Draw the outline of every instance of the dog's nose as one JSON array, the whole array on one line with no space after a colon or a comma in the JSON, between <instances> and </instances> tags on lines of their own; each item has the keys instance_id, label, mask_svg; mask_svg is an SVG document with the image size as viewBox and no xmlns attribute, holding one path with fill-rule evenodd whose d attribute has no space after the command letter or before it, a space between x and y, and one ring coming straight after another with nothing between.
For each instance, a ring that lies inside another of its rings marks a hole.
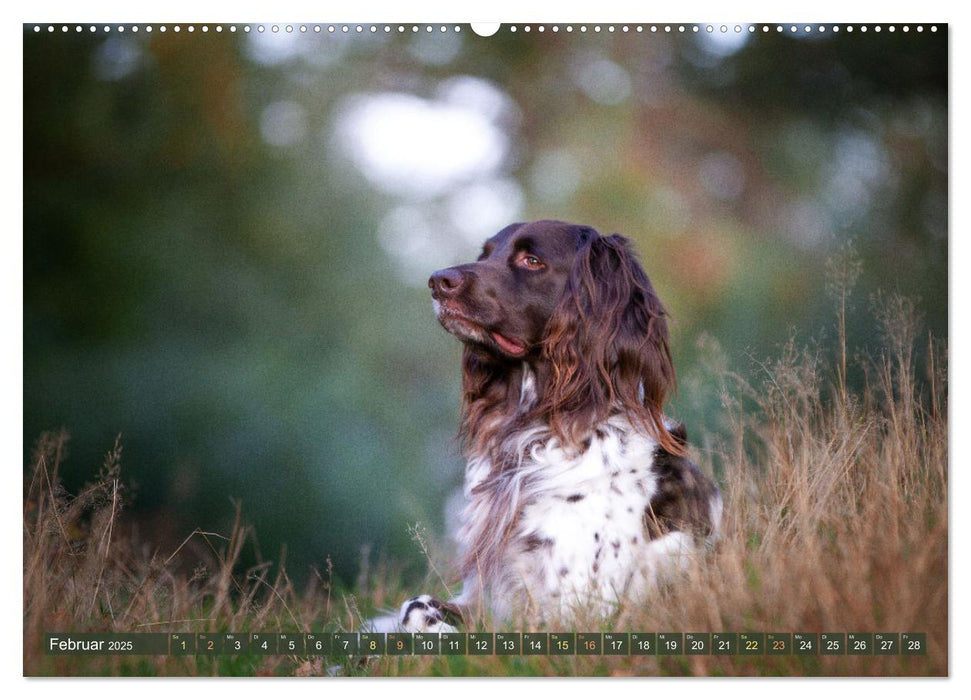
<instances>
[{"instance_id":1,"label":"dog's nose","mask_svg":"<svg viewBox=\"0 0 971 700\"><path fill-rule=\"evenodd\" d=\"M455 268L449 268L435 272L428 281L428 286L432 291L433 297L437 298L442 297L451 297L457 294L467 283L467 277L463 272Z\"/></svg>"}]
</instances>

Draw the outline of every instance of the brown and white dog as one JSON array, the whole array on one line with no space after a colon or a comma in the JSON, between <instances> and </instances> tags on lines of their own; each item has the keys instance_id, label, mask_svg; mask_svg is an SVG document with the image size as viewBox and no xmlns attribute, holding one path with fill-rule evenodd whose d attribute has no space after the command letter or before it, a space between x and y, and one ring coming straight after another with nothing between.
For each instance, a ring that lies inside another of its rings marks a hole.
<instances>
[{"instance_id":1,"label":"brown and white dog","mask_svg":"<svg viewBox=\"0 0 971 700\"><path fill-rule=\"evenodd\" d=\"M668 347L666 312L624 237L600 235L590 227L545 220L509 225L486 242L478 261L438 271L428 280L440 324L464 343L461 431L468 457L464 487L466 502L459 534L463 594L447 604L424 595L405 601L392 625L404 631L450 631L465 611L479 609L490 610L497 622L519 619L547 621L609 615L621 601L638 601L663 575L674 571L717 531L723 503L715 486L685 456L685 429L665 418L662 406L676 378Z\"/></svg>"}]
</instances>

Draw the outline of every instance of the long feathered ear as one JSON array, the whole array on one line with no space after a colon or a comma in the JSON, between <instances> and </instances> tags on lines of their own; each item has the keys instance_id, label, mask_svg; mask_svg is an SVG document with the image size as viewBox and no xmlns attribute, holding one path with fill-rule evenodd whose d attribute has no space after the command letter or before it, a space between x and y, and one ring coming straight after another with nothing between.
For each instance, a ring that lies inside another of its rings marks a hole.
<instances>
[{"instance_id":1,"label":"long feathered ear","mask_svg":"<svg viewBox=\"0 0 971 700\"><path fill-rule=\"evenodd\" d=\"M666 314L648 278L636 260L625 238L616 235L604 237L593 232L581 246L562 297L548 325L544 351L552 369L541 410L548 411L554 432L572 446L586 438L580 431L607 418L617 408L646 430L668 451L680 455L685 449L669 433L663 422L663 407L667 394L675 385L675 374L669 351Z\"/></svg>"}]
</instances>

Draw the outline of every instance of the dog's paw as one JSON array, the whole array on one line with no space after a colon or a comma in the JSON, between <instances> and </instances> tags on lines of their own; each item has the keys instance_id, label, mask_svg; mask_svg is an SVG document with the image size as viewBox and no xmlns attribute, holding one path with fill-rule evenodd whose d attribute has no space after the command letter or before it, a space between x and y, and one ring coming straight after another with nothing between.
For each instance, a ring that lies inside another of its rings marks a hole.
<instances>
[{"instance_id":1,"label":"dog's paw","mask_svg":"<svg viewBox=\"0 0 971 700\"><path fill-rule=\"evenodd\" d=\"M404 602L400 610L399 623L402 629L407 632L431 632L446 633L459 631L449 622L461 623L461 613L457 607L448 603L444 603L428 595L421 595Z\"/></svg>"}]
</instances>

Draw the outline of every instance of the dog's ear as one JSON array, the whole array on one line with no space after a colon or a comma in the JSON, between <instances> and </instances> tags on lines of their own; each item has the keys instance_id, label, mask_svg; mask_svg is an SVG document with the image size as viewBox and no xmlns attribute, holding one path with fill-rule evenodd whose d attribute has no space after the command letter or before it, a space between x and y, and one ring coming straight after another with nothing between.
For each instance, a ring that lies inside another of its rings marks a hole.
<instances>
[{"instance_id":1,"label":"dog's ear","mask_svg":"<svg viewBox=\"0 0 971 700\"><path fill-rule=\"evenodd\" d=\"M554 430L571 445L584 438L577 430L605 420L617 406L655 437L664 448L678 455L685 449L667 430L663 421L663 406L668 393L675 386L675 374L669 351L666 313L650 282L624 238L616 235L605 237L593 232L580 238L580 247L562 297L547 327L544 353L551 365L551 375L542 409L551 413Z\"/></svg>"}]
</instances>

